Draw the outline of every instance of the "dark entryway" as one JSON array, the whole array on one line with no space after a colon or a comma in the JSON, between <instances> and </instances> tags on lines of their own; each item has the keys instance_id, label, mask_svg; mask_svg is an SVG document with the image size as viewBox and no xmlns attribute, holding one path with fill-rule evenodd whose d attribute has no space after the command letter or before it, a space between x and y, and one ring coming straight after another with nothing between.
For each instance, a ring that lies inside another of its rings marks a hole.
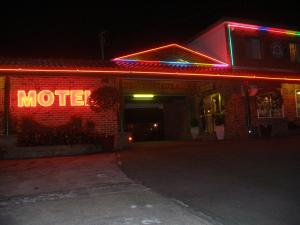
<instances>
[{"instance_id":1,"label":"dark entryway","mask_svg":"<svg viewBox=\"0 0 300 225\"><path fill-rule=\"evenodd\" d=\"M155 108L155 106L148 105L148 108L133 108L125 109L126 130L131 132L135 141L145 141L162 140L164 139L163 130L163 108Z\"/></svg>"},{"instance_id":2,"label":"dark entryway","mask_svg":"<svg viewBox=\"0 0 300 225\"><path fill-rule=\"evenodd\" d=\"M125 130L131 132L133 137L133 141L148 141L171 140L176 140L181 139L184 135L185 131L186 117L187 110L186 109L186 102L184 96L157 96L150 100L134 100L131 96L126 96L125 101L124 118Z\"/></svg>"}]
</instances>

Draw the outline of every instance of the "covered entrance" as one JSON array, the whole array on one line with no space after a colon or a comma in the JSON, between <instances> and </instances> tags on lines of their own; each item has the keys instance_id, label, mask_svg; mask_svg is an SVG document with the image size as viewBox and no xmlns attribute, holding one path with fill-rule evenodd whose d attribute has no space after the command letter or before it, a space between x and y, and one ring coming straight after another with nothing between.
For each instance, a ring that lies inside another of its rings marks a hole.
<instances>
[{"instance_id":1,"label":"covered entrance","mask_svg":"<svg viewBox=\"0 0 300 225\"><path fill-rule=\"evenodd\" d=\"M187 113L186 96L177 96L155 95L150 98L144 97L138 98L134 95L125 95L124 120L125 130L132 133L134 141L147 141L170 140L176 140L184 138Z\"/></svg>"}]
</instances>

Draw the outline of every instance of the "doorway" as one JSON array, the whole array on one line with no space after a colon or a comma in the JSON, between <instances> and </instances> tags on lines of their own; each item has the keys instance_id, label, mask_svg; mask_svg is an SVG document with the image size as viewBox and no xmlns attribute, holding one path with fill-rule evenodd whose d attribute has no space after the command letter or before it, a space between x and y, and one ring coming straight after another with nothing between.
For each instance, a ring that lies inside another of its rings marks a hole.
<instances>
[{"instance_id":1,"label":"doorway","mask_svg":"<svg viewBox=\"0 0 300 225\"><path fill-rule=\"evenodd\" d=\"M183 138L186 131L185 127L186 123L186 116L187 110L185 96L156 96L152 99L144 100L135 100L130 96L125 96L124 122L124 126L125 130L132 133L133 139L135 141L150 141L173 140L178 140Z\"/></svg>"}]
</instances>

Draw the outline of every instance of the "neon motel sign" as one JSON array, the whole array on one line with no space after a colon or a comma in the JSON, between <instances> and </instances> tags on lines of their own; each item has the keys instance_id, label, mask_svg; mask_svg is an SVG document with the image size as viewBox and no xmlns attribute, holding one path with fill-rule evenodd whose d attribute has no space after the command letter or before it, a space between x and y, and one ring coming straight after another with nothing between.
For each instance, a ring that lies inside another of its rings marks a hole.
<instances>
[{"instance_id":1,"label":"neon motel sign","mask_svg":"<svg viewBox=\"0 0 300 225\"><path fill-rule=\"evenodd\" d=\"M43 90L39 91L33 90L29 90L26 94L26 90L18 90L17 94L18 100L18 107L37 107L35 106L49 107L53 105L55 101L58 101L58 105L62 107L67 106L67 102L68 100L70 106L88 106L88 99L92 91L88 90L55 90L54 92L49 90Z\"/></svg>"}]
</instances>

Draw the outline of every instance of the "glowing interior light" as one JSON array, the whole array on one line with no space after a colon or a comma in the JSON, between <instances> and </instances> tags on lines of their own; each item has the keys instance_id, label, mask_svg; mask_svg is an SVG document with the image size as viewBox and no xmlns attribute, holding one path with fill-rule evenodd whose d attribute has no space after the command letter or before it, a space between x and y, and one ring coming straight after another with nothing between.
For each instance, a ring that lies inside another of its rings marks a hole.
<instances>
[{"instance_id":1,"label":"glowing interior light","mask_svg":"<svg viewBox=\"0 0 300 225\"><path fill-rule=\"evenodd\" d=\"M158 123L154 123L153 125L155 128L158 127Z\"/></svg>"},{"instance_id":2,"label":"glowing interior light","mask_svg":"<svg viewBox=\"0 0 300 225\"><path fill-rule=\"evenodd\" d=\"M135 94L134 93L133 98L140 99L153 99L154 97L154 95L152 94Z\"/></svg>"},{"instance_id":3,"label":"glowing interior light","mask_svg":"<svg viewBox=\"0 0 300 225\"><path fill-rule=\"evenodd\" d=\"M27 96L26 93L24 90L19 90L17 94L18 100L18 107L36 107L36 91L34 90L29 90Z\"/></svg>"},{"instance_id":4,"label":"glowing interior light","mask_svg":"<svg viewBox=\"0 0 300 225\"><path fill-rule=\"evenodd\" d=\"M38 93L37 98L39 105L43 106L44 107L48 107L52 105L53 105L54 101L54 96L53 92L52 92L49 90L43 90Z\"/></svg>"},{"instance_id":5,"label":"glowing interior light","mask_svg":"<svg viewBox=\"0 0 300 225\"><path fill-rule=\"evenodd\" d=\"M299 95L300 95L300 91L297 91L296 94Z\"/></svg>"},{"instance_id":6,"label":"glowing interior light","mask_svg":"<svg viewBox=\"0 0 300 225\"><path fill-rule=\"evenodd\" d=\"M128 138L129 143L130 142L134 139L130 136Z\"/></svg>"}]
</instances>

